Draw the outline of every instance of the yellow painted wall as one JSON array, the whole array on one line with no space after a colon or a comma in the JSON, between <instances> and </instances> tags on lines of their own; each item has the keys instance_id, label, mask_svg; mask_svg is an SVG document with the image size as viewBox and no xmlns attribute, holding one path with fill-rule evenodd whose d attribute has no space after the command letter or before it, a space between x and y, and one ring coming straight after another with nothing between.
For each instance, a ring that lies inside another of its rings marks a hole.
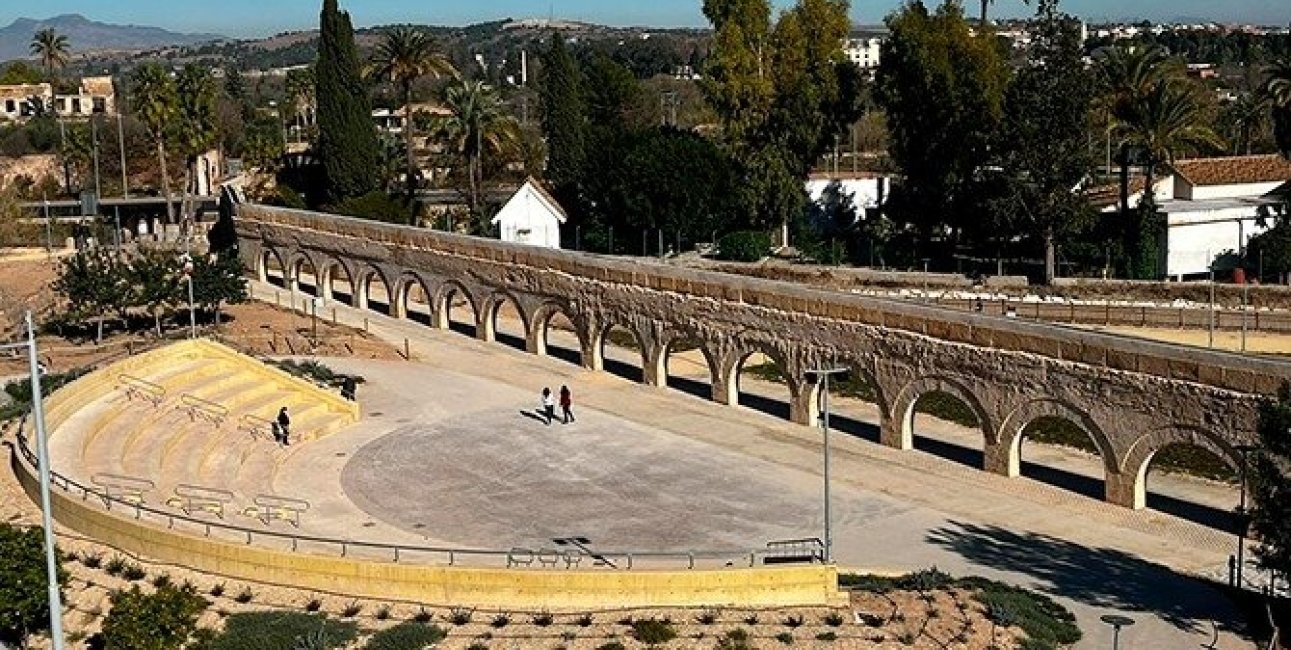
<instances>
[{"instance_id":1,"label":"yellow painted wall","mask_svg":"<svg viewBox=\"0 0 1291 650\"><path fill-rule=\"evenodd\" d=\"M60 524L121 550L155 560L228 577L376 599L402 600L445 606L565 611L569 610L648 607L734 606L738 607L842 605L847 597L838 591L836 567L816 565L708 570L558 570L451 567L388 563L281 551L188 535L135 521L127 509L107 513L96 500L83 500L54 488L52 496L53 515ZM31 498L38 499L38 485L32 469L13 454L13 469Z\"/></svg>"}]
</instances>

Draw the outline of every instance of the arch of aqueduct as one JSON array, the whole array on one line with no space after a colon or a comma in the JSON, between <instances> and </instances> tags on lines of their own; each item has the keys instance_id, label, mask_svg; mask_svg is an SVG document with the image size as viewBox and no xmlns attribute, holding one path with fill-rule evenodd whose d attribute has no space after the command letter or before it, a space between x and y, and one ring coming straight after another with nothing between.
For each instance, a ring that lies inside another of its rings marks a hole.
<instances>
[{"instance_id":1,"label":"arch of aqueduct","mask_svg":"<svg viewBox=\"0 0 1291 650\"><path fill-rule=\"evenodd\" d=\"M760 352L778 361L789 386L791 420L814 425L817 390L805 371L822 364L846 365L864 376L875 389L882 444L904 449L912 448L914 407L920 396L945 391L975 410L984 436L984 470L1008 476L1019 475L1021 436L1027 425L1042 417L1061 417L1081 427L1097 445L1105 467L1106 500L1134 509L1145 507L1147 466L1156 452L1175 443L1201 446L1236 466L1236 445L1253 442L1258 402L1291 377L1291 363L1209 351L846 294L784 283L591 255L541 249L315 213L244 204L237 223L244 260L264 280L271 259L276 259L289 288L295 290L303 268L311 268L319 291L328 298L335 283L348 284L351 305L366 309L372 284L383 285L393 317L406 318L409 294L418 287L428 299L433 326L448 328L450 300L465 299L473 310L478 338L495 341L497 310L510 301L525 324L526 349L534 354L546 354L546 331L553 314L565 313L579 338L583 366L601 371L603 343L611 327L624 327L638 338L645 384L665 385L670 345L681 339L697 343L709 363L713 401L737 404L739 367L749 355Z\"/></svg>"}]
</instances>

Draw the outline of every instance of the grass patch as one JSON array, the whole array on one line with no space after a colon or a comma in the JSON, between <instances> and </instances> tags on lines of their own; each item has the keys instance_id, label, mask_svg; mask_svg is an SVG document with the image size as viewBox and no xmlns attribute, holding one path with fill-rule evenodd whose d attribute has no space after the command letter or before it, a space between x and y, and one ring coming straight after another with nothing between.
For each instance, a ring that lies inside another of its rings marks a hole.
<instances>
[{"instance_id":1,"label":"grass patch","mask_svg":"<svg viewBox=\"0 0 1291 650\"><path fill-rule=\"evenodd\" d=\"M647 645L659 645L677 638L677 633L670 621L651 618L647 619L635 620L631 623L633 638Z\"/></svg>"},{"instance_id":2,"label":"grass patch","mask_svg":"<svg viewBox=\"0 0 1291 650\"><path fill-rule=\"evenodd\" d=\"M363 647L364 650L421 650L444 639L447 635L446 631L436 626L415 622L405 622L394 627L378 632L371 637Z\"/></svg>"},{"instance_id":3,"label":"grass patch","mask_svg":"<svg viewBox=\"0 0 1291 650\"><path fill-rule=\"evenodd\" d=\"M1001 625L1015 625L1021 628L1028 638L1021 647L1027 650L1057 650L1075 643L1081 639L1082 633L1076 625L1074 615L1065 608L1046 596L1028 590L981 578L974 577L959 580L956 584L962 588L972 590L976 599L987 607L988 614L995 623Z\"/></svg>"},{"instance_id":4,"label":"grass patch","mask_svg":"<svg viewBox=\"0 0 1291 650\"><path fill-rule=\"evenodd\" d=\"M329 367L317 361L312 360L298 361L288 359L279 361L273 360L268 361L269 365L276 367L290 374L313 382L330 386L339 386L347 378L353 378L356 384L361 384L366 381L363 377L335 372Z\"/></svg>"}]
</instances>

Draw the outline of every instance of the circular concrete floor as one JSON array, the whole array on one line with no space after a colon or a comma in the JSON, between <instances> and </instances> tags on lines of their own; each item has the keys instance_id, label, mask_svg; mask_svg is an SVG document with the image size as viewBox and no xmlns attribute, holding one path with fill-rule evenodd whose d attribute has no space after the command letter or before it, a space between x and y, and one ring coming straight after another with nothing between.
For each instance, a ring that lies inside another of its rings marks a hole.
<instances>
[{"instance_id":1,"label":"circular concrete floor","mask_svg":"<svg viewBox=\"0 0 1291 650\"><path fill-rule=\"evenodd\" d=\"M357 450L341 474L345 493L367 514L406 531L427 533L448 543L487 548L552 545L552 538L582 536L600 550L662 551L754 549L772 540L819 536L822 521L820 479L701 443L641 428L601 413L584 411L576 423L545 425L540 419L518 410L471 413L431 423L407 424ZM836 503L838 521L856 521L889 516L907 507L878 495Z\"/></svg>"}]
</instances>

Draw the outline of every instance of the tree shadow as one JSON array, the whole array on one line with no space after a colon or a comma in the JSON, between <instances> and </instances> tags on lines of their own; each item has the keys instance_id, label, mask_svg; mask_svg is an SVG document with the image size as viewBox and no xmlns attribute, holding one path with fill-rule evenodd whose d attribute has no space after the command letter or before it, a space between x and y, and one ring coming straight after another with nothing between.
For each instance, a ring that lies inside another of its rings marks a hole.
<instances>
[{"instance_id":1,"label":"tree shadow","mask_svg":"<svg viewBox=\"0 0 1291 650\"><path fill-rule=\"evenodd\" d=\"M1187 632L1209 632L1211 619L1228 630L1245 631L1245 623L1240 611L1217 589L1202 581L1181 575L1162 565L1152 563L1119 550L1089 547L1047 535L1016 532L997 527L951 521L948 525L929 532L925 541L954 552L970 562L994 569L1028 576L1038 582L1038 589L1051 595L1062 596L1093 607L1155 614L1174 627Z\"/></svg>"}]
</instances>

